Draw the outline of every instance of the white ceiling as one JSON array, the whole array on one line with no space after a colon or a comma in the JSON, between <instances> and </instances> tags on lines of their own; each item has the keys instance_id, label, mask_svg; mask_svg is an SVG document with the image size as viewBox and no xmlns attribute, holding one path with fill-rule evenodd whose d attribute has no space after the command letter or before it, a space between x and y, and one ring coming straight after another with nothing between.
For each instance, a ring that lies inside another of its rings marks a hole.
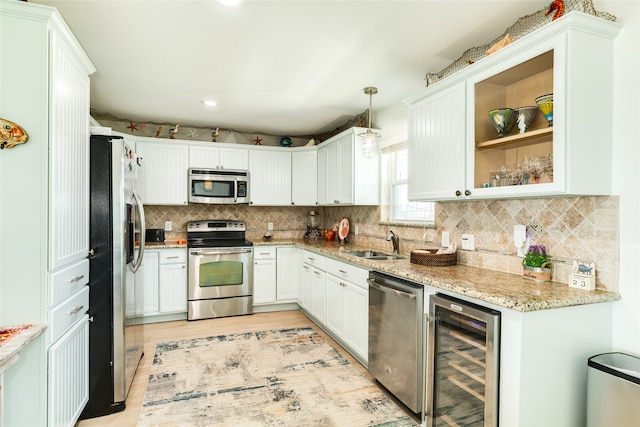
<instances>
[{"instance_id":1,"label":"white ceiling","mask_svg":"<svg viewBox=\"0 0 640 427\"><path fill-rule=\"evenodd\" d=\"M242 132L281 135L312 135L334 129L368 108L370 98L362 92L365 86L375 86L380 91L373 97L374 125L376 111L392 106L424 87L425 73L440 71L469 48L491 42L520 17L545 8L551 0L486 1L430 0L413 1L247 0L239 8L228 8L215 1L159 0L30 0L57 8L97 68L91 79L91 108L136 121L234 129ZM219 106L210 109L200 102L205 99L215 99Z\"/></svg>"}]
</instances>

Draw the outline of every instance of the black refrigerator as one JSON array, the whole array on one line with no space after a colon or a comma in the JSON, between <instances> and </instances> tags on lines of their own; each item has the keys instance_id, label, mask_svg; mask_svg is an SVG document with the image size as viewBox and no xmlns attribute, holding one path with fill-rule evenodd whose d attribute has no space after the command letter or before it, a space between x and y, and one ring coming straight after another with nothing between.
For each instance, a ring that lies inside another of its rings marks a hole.
<instances>
[{"instance_id":1,"label":"black refrigerator","mask_svg":"<svg viewBox=\"0 0 640 427\"><path fill-rule=\"evenodd\" d=\"M128 392L143 353L143 340L141 323L143 291L136 289L135 273L141 264L144 251L145 226L142 202L136 191L136 180L141 161L136 155L132 145L119 136L108 136L92 135L90 142L90 243L91 250L89 283L90 289L89 317L91 321L89 329L89 400L80 418L83 419L97 417L124 410Z\"/></svg>"}]
</instances>

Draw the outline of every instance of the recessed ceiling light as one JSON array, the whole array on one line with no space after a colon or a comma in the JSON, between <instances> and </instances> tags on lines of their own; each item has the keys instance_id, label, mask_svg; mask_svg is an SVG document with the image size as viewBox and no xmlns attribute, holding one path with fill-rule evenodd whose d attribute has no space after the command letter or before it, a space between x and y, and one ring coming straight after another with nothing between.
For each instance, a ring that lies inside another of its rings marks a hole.
<instances>
[{"instance_id":1,"label":"recessed ceiling light","mask_svg":"<svg viewBox=\"0 0 640 427\"><path fill-rule=\"evenodd\" d=\"M202 100L201 103L209 107L213 107L217 106L217 102L212 100Z\"/></svg>"},{"instance_id":2,"label":"recessed ceiling light","mask_svg":"<svg viewBox=\"0 0 640 427\"><path fill-rule=\"evenodd\" d=\"M219 3L226 6L235 7L239 6L241 2L241 0L217 0Z\"/></svg>"}]
</instances>

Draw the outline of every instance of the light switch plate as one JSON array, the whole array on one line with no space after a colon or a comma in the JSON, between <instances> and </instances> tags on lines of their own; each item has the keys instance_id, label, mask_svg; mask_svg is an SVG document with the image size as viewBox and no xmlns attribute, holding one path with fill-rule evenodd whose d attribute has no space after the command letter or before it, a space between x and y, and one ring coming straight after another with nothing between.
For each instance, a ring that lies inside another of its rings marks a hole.
<instances>
[{"instance_id":1,"label":"light switch plate","mask_svg":"<svg viewBox=\"0 0 640 427\"><path fill-rule=\"evenodd\" d=\"M450 239L449 232L447 231L443 231L441 237L441 246L444 247L448 247L450 243Z\"/></svg>"},{"instance_id":2,"label":"light switch plate","mask_svg":"<svg viewBox=\"0 0 640 427\"><path fill-rule=\"evenodd\" d=\"M462 249L465 250L471 250L471 251L475 250L475 239L473 234L462 234Z\"/></svg>"},{"instance_id":3,"label":"light switch plate","mask_svg":"<svg viewBox=\"0 0 640 427\"><path fill-rule=\"evenodd\" d=\"M273 222L268 222L268 229L269 231L273 231Z\"/></svg>"},{"instance_id":4,"label":"light switch plate","mask_svg":"<svg viewBox=\"0 0 640 427\"><path fill-rule=\"evenodd\" d=\"M164 228L165 231L172 231L172 221L165 221Z\"/></svg>"}]
</instances>

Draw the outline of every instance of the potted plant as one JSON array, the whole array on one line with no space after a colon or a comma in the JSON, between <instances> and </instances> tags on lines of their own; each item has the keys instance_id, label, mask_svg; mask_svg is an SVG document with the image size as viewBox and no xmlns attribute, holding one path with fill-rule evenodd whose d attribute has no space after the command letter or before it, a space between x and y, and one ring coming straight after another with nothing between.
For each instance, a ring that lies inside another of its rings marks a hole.
<instances>
[{"instance_id":1,"label":"potted plant","mask_svg":"<svg viewBox=\"0 0 640 427\"><path fill-rule=\"evenodd\" d=\"M544 245L530 245L525 254L523 261L523 277L539 281L551 281L551 264Z\"/></svg>"}]
</instances>

